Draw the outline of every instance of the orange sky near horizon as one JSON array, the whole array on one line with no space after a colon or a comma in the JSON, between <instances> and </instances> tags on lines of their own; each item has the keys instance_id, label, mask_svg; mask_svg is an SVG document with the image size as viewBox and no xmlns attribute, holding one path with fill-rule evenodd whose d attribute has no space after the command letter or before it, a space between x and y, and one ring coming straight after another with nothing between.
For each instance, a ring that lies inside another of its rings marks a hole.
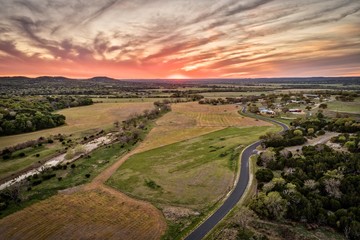
<instances>
[{"instance_id":1,"label":"orange sky near horizon","mask_svg":"<svg viewBox=\"0 0 360 240\"><path fill-rule=\"evenodd\" d=\"M24 0L14 1L0 0L1 5L0 14L0 76L62 76L76 78L88 78L96 76L128 79L143 78L237 78L282 77L337 76L360 76L360 1L348 0L304 0L300 1L286 0L199 0L195 1L171 0L108 0L104 1L88 0L65 1L55 0Z\"/></svg>"}]
</instances>

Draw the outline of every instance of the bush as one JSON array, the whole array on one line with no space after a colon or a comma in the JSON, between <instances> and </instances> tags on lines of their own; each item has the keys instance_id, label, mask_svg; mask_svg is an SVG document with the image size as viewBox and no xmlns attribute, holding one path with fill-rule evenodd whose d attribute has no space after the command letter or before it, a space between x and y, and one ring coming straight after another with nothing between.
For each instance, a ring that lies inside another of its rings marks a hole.
<instances>
[{"instance_id":1,"label":"bush","mask_svg":"<svg viewBox=\"0 0 360 240\"><path fill-rule=\"evenodd\" d=\"M40 157L40 154L39 153L34 156L39 157Z\"/></svg>"},{"instance_id":2,"label":"bush","mask_svg":"<svg viewBox=\"0 0 360 240\"><path fill-rule=\"evenodd\" d=\"M75 163L71 164L71 168L73 169L77 166L74 164Z\"/></svg>"},{"instance_id":3,"label":"bush","mask_svg":"<svg viewBox=\"0 0 360 240\"><path fill-rule=\"evenodd\" d=\"M325 131L323 130L319 130L317 133L318 136L326 134L325 133Z\"/></svg>"},{"instance_id":4,"label":"bush","mask_svg":"<svg viewBox=\"0 0 360 240\"><path fill-rule=\"evenodd\" d=\"M42 180L40 179L38 179L32 182L32 186L36 186L42 183Z\"/></svg>"},{"instance_id":5,"label":"bush","mask_svg":"<svg viewBox=\"0 0 360 240\"><path fill-rule=\"evenodd\" d=\"M27 155L23 152L22 151L19 155L19 157L25 157Z\"/></svg>"},{"instance_id":6,"label":"bush","mask_svg":"<svg viewBox=\"0 0 360 240\"><path fill-rule=\"evenodd\" d=\"M149 179L150 180L145 180L145 182L146 186L147 186L152 189L157 189L162 188L160 186L156 184L153 180Z\"/></svg>"},{"instance_id":7,"label":"bush","mask_svg":"<svg viewBox=\"0 0 360 240\"><path fill-rule=\"evenodd\" d=\"M42 177L42 179L45 180L43 181L48 180L56 176L55 172L54 174L44 174Z\"/></svg>"},{"instance_id":8,"label":"bush","mask_svg":"<svg viewBox=\"0 0 360 240\"><path fill-rule=\"evenodd\" d=\"M84 177L89 178L91 175L89 173L84 175L86 176Z\"/></svg>"},{"instance_id":9,"label":"bush","mask_svg":"<svg viewBox=\"0 0 360 240\"><path fill-rule=\"evenodd\" d=\"M62 177L58 177L58 181L61 181L62 179Z\"/></svg>"}]
</instances>

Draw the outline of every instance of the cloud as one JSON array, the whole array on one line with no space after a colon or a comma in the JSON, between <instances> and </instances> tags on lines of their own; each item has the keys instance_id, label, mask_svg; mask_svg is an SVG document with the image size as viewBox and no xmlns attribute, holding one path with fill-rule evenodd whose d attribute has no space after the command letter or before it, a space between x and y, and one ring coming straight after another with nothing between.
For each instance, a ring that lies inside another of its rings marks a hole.
<instances>
[{"instance_id":1,"label":"cloud","mask_svg":"<svg viewBox=\"0 0 360 240\"><path fill-rule=\"evenodd\" d=\"M86 17L80 24L81 25L83 25L95 20L102 15L111 8L119 1L117 0L110 0L112 1L108 1L107 3L100 7L101 8L97 10L91 14Z\"/></svg>"},{"instance_id":2,"label":"cloud","mask_svg":"<svg viewBox=\"0 0 360 240\"><path fill-rule=\"evenodd\" d=\"M300 2L289 0L276 1L270 0L201 0L188 3L180 0L132 1L118 0L98 1L94 0L60 1L12 1L0 0L0 38L1 64L0 75L7 71L4 64L19 64L19 68L30 70L22 64L26 62L35 69L41 69L41 64L57 71L62 68L67 75L71 69L79 68L84 75L89 68L88 74L103 71L126 73L131 75L131 71L148 76L166 76L170 73L180 72L199 77L234 76L246 73L250 75L258 74L295 73L286 70L288 65L300 70L298 74L305 74L307 65L310 73L314 73L314 65L327 71L332 67L342 73L346 68L350 72L359 72L350 61L356 61L352 53L360 51L360 40L357 35L360 18L360 2L348 0L305 0ZM49 66L56 63L65 67L57 69ZM337 60L341 68L336 68ZM327 57L334 61L326 61Z\"/></svg>"}]
</instances>

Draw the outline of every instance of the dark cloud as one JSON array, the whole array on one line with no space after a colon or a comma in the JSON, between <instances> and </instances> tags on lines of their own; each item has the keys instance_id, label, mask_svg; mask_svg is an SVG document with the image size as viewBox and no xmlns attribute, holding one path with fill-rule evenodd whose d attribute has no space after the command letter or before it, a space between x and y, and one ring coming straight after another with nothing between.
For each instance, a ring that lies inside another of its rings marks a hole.
<instances>
[{"instance_id":1,"label":"dark cloud","mask_svg":"<svg viewBox=\"0 0 360 240\"><path fill-rule=\"evenodd\" d=\"M11 41L0 41L0 51L1 51L11 56L19 59L23 59L27 56L24 53L16 49L15 43Z\"/></svg>"}]
</instances>

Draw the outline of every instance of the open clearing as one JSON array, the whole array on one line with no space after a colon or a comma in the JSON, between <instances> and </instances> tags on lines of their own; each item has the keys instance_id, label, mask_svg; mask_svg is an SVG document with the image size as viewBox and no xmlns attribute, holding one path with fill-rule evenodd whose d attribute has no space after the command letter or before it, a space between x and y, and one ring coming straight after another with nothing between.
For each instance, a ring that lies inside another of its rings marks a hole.
<instances>
[{"instance_id":1,"label":"open clearing","mask_svg":"<svg viewBox=\"0 0 360 240\"><path fill-rule=\"evenodd\" d=\"M64 134L69 134L78 133L87 130L92 129L109 127L113 122L125 120L129 115L136 113L140 113L147 109L151 109L154 105L150 102L139 102L137 103L100 103L87 106L65 109L59 111L56 113L62 114L66 116L66 125L54 128L28 133L10 136L0 137L0 148L2 148L30 140L36 139L42 136L45 137L50 135L54 135L59 133Z\"/></svg>"},{"instance_id":2,"label":"open clearing","mask_svg":"<svg viewBox=\"0 0 360 240\"><path fill-rule=\"evenodd\" d=\"M347 113L355 113L360 114L360 98L356 98L353 102L344 102L336 100L329 102L326 103L328 106L327 110L336 112Z\"/></svg>"},{"instance_id":3,"label":"open clearing","mask_svg":"<svg viewBox=\"0 0 360 240\"><path fill-rule=\"evenodd\" d=\"M4 218L0 220L0 235L2 239L159 239L166 229L166 225L159 211L154 207L144 206L149 204L129 198L123 194L114 195L105 190L88 190L83 192L76 192L70 195L64 194L60 194L38 203Z\"/></svg>"},{"instance_id":4,"label":"open clearing","mask_svg":"<svg viewBox=\"0 0 360 240\"><path fill-rule=\"evenodd\" d=\"M219 106L205 105L201 105L196 102L189 103L180 103L172 105L172 111L168 113L157 121L155 127L150 132L143 143L136 149L136 152L140 152L181 141L189 139L228 127L234 126L238 127L257 126L269 126L272 124L262 121L257 121L251 118L241 116L238 113L239 108L233 105L223 105Z\"/></svg>"},{"instance_id":5,"label":"open clearing","mask_svg":"<svg viewBox=\"0 0 360 240\"><path fill-rule=\"evenodd\" d=\"M138 198L145 199L157 204L166 204L190 207L194 209L199 210L211 206L225 195L230 189L234 180L235 168L238 158L238 153L241 149L240 144L243 147L258 139L259 136L270 130L277 131L276 127L261 126L263 127L254 127L242 128L232 127L180 142L133 155L122 164L112 177L108 180L108 184L120 190Z\"/></svg>"}]
</instances>

